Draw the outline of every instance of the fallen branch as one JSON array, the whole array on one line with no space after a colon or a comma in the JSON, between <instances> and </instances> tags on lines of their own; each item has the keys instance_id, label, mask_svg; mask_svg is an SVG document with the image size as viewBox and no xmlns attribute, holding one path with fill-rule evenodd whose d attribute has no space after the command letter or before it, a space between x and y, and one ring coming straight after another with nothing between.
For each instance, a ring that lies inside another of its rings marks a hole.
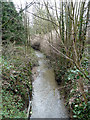
<instances>
[{"instance_id":1,"label":"fallen branch","mask_svg":"<svg viewBox=\"0 0 90 120\"><path fill-rule=\"evenodd\" d=\"M62 53L62 52L57 49L51 44L47 41L47 42L54 50L58 52L57 55L59 53L60 54L65 58L71 61L71 62L75 62L73 60L66 55Z\"/></svg>"}]
</instances>

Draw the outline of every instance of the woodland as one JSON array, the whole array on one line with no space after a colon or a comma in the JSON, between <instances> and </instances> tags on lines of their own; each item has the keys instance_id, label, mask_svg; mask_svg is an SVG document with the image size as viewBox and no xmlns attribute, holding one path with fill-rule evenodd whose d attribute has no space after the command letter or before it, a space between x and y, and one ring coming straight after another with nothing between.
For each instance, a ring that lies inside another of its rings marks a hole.
<instances>
[{"instance_id":1,"label":"woodland","mask_svg":"<svg viewBox=\"0 0 90 120\"><path fill-rule=\"evenodd\" d=\"M35 54L35 49L36 49L34 40L37 39L37 44L40 44L38 50L46 55L46 56L50 61L51 65L54 70L55 76L56 81L59 86L59 90L61 95L64 100L65 105L68 110L70 119L83 120L89 120L90 116L90 103L89 90L90 76L89 72L90 68L89 63L89 50L90 44L89 46L90 20L90 0L75 2L70 2L61 0L59 4L54 0L53 6L50 1L37 1L33 0L28 3L26 3L24 8L21 6L18 12L13 2L0 2L0 39L3 41L0 41L0 67L1 75L0 102L0 109L3 109L0 113L2 120L5 118L30 118L32 111L31 105L28 112L29 101L32 101L32 93L33 89L32 85L33 79L32 67L38 66L38 62L37 57ZM32 5L33 7L32 11L28 10ZM30 21L29 15L32 15L32 21ZM39 37L39 41L37 38Z\"/></svg>"}]
</instances>

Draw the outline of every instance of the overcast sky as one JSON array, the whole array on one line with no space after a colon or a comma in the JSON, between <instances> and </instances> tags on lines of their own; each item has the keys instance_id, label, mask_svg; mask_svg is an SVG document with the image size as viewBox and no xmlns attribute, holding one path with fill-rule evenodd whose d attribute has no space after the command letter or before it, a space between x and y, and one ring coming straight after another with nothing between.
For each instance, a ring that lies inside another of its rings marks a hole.
<instances>
[{"instance_id":1,"label":"overcast sky","mask_svg":"<svg viewBox=\"0 0 90 120\"><path fill-rule=\"evenodd\" d=\"M44 1L48 1L50 4L51 7L53 4L53 7L55 2L54 1L58 2L57 3L57 7L59 8L59 5L60 1L63 1L61 0L12 0L14 3L18 11L20 10L21 6L23 7L21 8L25 8L26 1L28 5L30 3L33 1L40 2ZM84 1L84 0L62 0L64 1L69 1L67 2L71 1L75 2ZM33 6L32 6L27 10L30 12L32 12L33 8ZM32 15L30 14L28 14L29 17L32 22ZM87 1L88 0L86 0L86 1Z\"/></svg>"},{"instance_id":2,"label":"overcast sky","mask_svg":"<svg viewBox=\"0 0 90 120\"><path fill-rule=\"evenodd\" d=\"M59 4L56 5L59 5L60 1L67 1L67 2L71 1L76 2L83 1L87 1L87 0L12 0L14 3L17 9L19 7L20 8L22 4L23 9L25 6L26 1L28 3L29 3L33 1L39 2L44 1L48 1L51 5L55 3L53 2L55 1ZM31 6L31 8L32 8L32 7Z\"/></svg>"},{"instance_id":3,"label":"overcast sky","mask_svg":"<svg viewBox=\"0 0 90 120\"><path fill-rule=\"evenodd\" d=\"M22 8L25 8L26 1L27 3L28 4L33 1L33 0L12 0L14 3L17 10L19 11L22 5ZM33 8L33 6L32 6L27 10L31 12L32 12ZM48 0L49 1L48 2L52 3L50 5L54 4L54 0ZM43 0L35 0L34 1L38 2L42 2ZM32 15L30 14L28 14L29 18L32 19ZM59 0L55 0L58 2L59 4ZM48 1L46 0L43 1ZM31 19L31 21L32 21L32 20Z\"/></svg>"}]
</instances>

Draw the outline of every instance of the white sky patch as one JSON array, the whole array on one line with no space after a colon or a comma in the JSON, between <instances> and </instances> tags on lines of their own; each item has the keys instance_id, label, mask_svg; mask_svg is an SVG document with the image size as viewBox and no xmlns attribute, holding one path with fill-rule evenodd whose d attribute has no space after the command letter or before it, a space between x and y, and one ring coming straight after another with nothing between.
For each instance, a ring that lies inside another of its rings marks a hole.
<instances>
[{"instance_id":1,"label":"white sky patch","mask_svg":"<svg viewBox=\"0 0 90 120\"><path fill-rule=\"evenodd\" d=\"M21 6L23 10L24 9L26 5L27 3L27 5L31 3L33 0L12 0L15 5L17 11L18 11L19 13ZM30 20L31 23L32 20L32 15L27 13L28 16ZM33 5L27 9L28 11L32 11Z\"/></svg>"},{"instance_id":2,"label":"white sky patch","mask_svg":"<svg viewBox=\"0 0 90 120\"><path fill-rule=\"evenodd\" d=\"M40 3L44 1L48 1L51 5L54 5L55 1L56 1L57 5L61 4L59 3L63 1L64 2L68 1L67 2L73 1L71 2L77 2L81 1L81 2L86 0L11 0L14 2L14 3L18 11L21 7L21 5L23 9L24 8L27 1L27 5L28 4L33 1L37 2L41 2ZM9 1L10 0L8 0L8 1Z\"/></svg>"},{"instance_id":3,"label":"white sky patch","mask_svg":"<svg viewBox=\"0 0 90 120\"><path fill-rule=\"evenodd\" d=\"M70 1L74 2L78 2L82 1L80 2L84 1L86 0L84 0L12 0L15 5L15 6L18 12L22 6L22 9L25 8L26 2L28 4L34 1L34 2L39 3L43 3L44 1L47 2L48 1L50 6L54 8L55 8L55 1L56 1L57 5L57 8L59 9L57 9L59 13L60 9L59 11L60 6L60 2L64 1L62 2L64 2L68 1L66 2L72 2ZM31 6L26 10L28 11L32 13L33 13L34 8L33 5ZM32 21L32 14L28 13L27 14L30 20L31 23ZM89 1L87 0L85 1Z\"/></svg>"}]
</instances>

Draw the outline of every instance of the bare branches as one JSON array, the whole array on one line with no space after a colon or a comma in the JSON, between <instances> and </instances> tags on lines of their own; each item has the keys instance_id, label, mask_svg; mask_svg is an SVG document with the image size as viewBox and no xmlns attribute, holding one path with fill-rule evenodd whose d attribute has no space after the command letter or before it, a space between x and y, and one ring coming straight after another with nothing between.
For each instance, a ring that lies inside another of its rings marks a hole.
<instances>
[{"instance_id":1,"label":"bare branches","mask_svg":"<svg viewBox=\"0 0 90 120\"><path fill-rule=\"evenodd\" d=\"M58 27L58 25L54 22L48 19L37 15L31 12L27 11L29 13L38 18L48 21L52 23Z\"/></svg>"},{"instance_id":2,"label":"bare branches","mask_svg":"<svg viewBox=\"0 0 90 120\"><path fill-rule=\"evenodd\" d=\"M62 52L57 49L51 44L47 41L47 42L57 53L58 55L58 53L63 57L71 61L71 62L75 62L73 60L66 55L62 53Z\"/></svg>"}]
</instances>

